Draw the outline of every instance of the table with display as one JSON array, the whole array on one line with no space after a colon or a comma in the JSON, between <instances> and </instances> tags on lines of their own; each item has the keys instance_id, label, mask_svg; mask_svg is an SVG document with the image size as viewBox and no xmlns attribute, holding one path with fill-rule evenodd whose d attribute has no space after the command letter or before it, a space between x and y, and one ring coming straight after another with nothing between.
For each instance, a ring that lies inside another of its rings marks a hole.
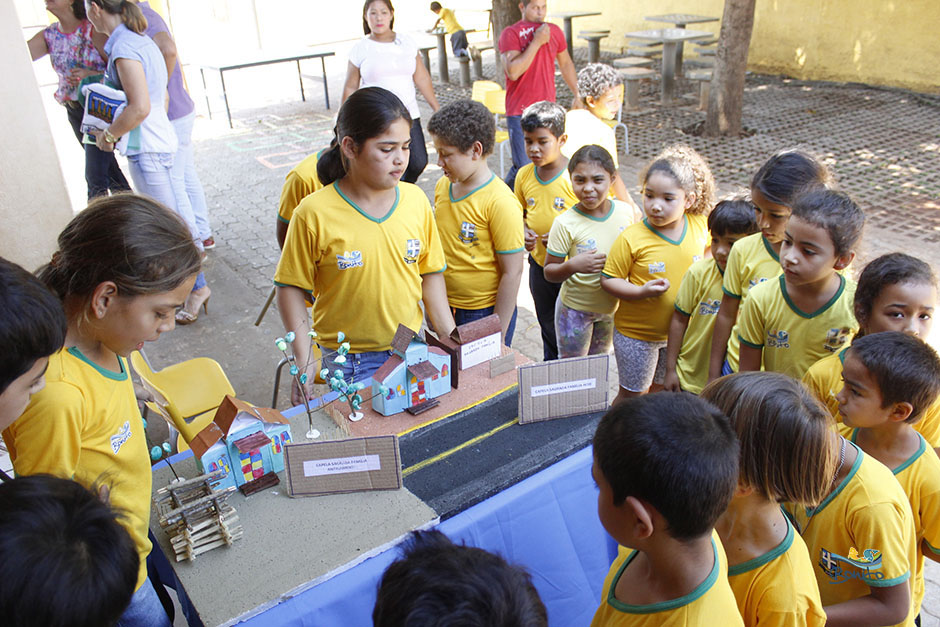
<instances>
[{"instance_id":1,"label":"table with display","mask_svg":"<svg viewBox=\"0 0 940 627\"><path fill-rule=\"evenodd\" d=\"M666 28L629 32L625 34L625 38L658 42L663 43L662 62L662 78L661 101L664 106L672 103L674 97L677 57L677 47L680 42L710 37L711 33L704 31L698 31L675 28Z\"/></svg>"},{"instance_id":2,"label":"table with display","mask_svg":"<svg viewBox=\"0 0 940 627\"><path fill-rule=\"evenodd\" d=\"M574 57L573 46L573 32L572 19L579 17L585 17L602 15L602 13L597 11L567 11L549 14L547 17L554 19L562 19L564 32L568 50L572 57Z\"/></svg>"},{"instance_id":3,"label":"table with display","mask_svg":"<svg viewBox=\"0 0 940 627\"><path fill-rule=\"evenodd\" d=\"M199 555L194 562L169 563L163 555L173 555L167 538L153 518L150 525L158 542L153 555L167 582L172 580L195 617L189 624L322 625L368 624L378 576L397 554L394 547L410 530L437 526L455 540L496 551L529 568L547 605L553 624L587 624L594 610L603 578L612 557L609 542L596 517L596 492L590 476L591 452L586 449L601 414L597 413L523 425L517 421L518 393L514 386L468 409L399 436L405 487L395 491L355 493L292 499L286 495L284 476L280 485L245 498L238 492L229 498L244 528L244 537L231 545ZM308 426L305 412L299 407L285 412L300 442ZM174 457L174 469L187 477L198 474L193 458L184 453ZM173 475L162 463L154 468L154 489L167 484Z\"/></svg>"},{"instance_id":4,"label":"table with display","mask_svg":"<svg viewBox=\"0 0 940 627\"><path fill-rule=\"evenodd\" d=\"M688 24L698 24L719 21L719 18L692 14L686 14L675 13L663 15L649 16L643 18L648 21L659 22L674 24L674 28L685 29ZM676 76L683 76L682 62L684 42L678 42L676 49Z\"/></svg>"}]
</instances>

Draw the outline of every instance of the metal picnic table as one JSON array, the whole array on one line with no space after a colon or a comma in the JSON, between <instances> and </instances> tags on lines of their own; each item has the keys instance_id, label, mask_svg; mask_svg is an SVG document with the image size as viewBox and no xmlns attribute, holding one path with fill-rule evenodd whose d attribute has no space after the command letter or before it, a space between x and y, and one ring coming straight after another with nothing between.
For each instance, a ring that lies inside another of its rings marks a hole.
<instances>
[{"instance_id":1,"label":"metal picnic table","mask_svg":"<svg viewBox=\"0 0 940 627\"><path fill-rule=\"evenodd\" d=\"M667 28L629 32L625 34L627 38L662 42L663 46L662 61L662 94L661 101L663 105L671 104L674 96L677 56L677 44L684 41L710 37L711 33L704 31L697 31L674 28Z\"/></svg>"},{"instance_id":2,"label":"metal picnic table","mask_svg":"<svg viewBox=\"0 0 940 627\"><path fill-rule=\"evenodd\" d=\"M719 18L692 14L686 14L675 13L663 15L648 16L643 19L649 21L669 23L673 24L676 28L685 29L688 24L695 24L719 21ZM683 50L684 44L679 42L676 49L676 75L681 76L683 71L682 66Z\"/></svg>"},{"instance_id":3,"label":"metal picnic table","mask_svg":"<svg viewBox=\"0 0 940 627\"><path fill-rule=\"evenodd\" d=\"M563 27L569 54L573 57L573 36L572 19L578 17L585 17L602 15L602 13L597 11L567 11L549 14L547 17L555 19L563 19Z\"/></svg>"},{"instance_id":4,"label":"metal picnic table","mask_svg":"<svg viewBox=\"0 0 940 627\"><path fill-rule=\"evenodd\" d=\"M199 63L200 73L206 98L207 108L211 120L212 115L205 75L205 70L218 71L229 124L232 128L232 122L229 102L224 77L225 72L241 69L287 62L296 62L302 100L306 101L300 64L300 60L320 58L321 63L322 77L325 102L326 109L330 108L327 78L325 67L325 58L336 55L333 51L317 52L308 52L293 54L289 53L273 54L269 56L260 55L240 62L230 63L206 62Z\"/></svg>"}]
</instances>

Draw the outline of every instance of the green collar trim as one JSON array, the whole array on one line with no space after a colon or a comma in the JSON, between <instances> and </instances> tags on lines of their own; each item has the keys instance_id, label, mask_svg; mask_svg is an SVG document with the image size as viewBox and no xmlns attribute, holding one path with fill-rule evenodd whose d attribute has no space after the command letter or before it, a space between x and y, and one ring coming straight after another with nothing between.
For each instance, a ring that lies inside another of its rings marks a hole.
<instances>
[{"instance_id":1,"label":"green collar trim","mask_svg":"<svg viewBox=\"0 0 940 627\"><path fill-rule=\"evenodd\" d=\"M787 526L787 533L781 543L770 551L762 555L742 563L734 566L729 566L728 571L728 576L735 576L753 570L770 562L782 555L791 547L794 535L794 530L792 525L788 518L784 516Z\"/></svg>"},{"instance_id":2,"label":"green collar trim","mask_svg":"<svg viewBox=\"0 0 940 627\"><path fill-rule=\"evenodd\" d=\"M459 198L454 198L453 193L453 183L448 182L448 194L451 202L458 202L463 200L490 184L495 178L495 173L491 173L491 177L485 182L476 188L472 190L463 196Z\"/></svg>"},{"instance_id":3,"label":"green collar trim","mask_svg":"<svg viewBox=\"0 0 940 627\"><path fill-rule=\"evenodd\" d=\"M533 163L533 172L536 179L539 184L544 185L549 185L561 176L565 172L565 168L561 168L557 174L547 181L543 181L539 176L538 172L538 168Z\"/></svg>"},{"instance_id":4,"label":"green collar trim","mask_svg":"<svg viewBox=\"0 0 940 627\"><path fill-rule=\"evenodd\" d=\"M843 294L845 287L845 278L840 274L836 274L839 278L839 287L831 299L814 312L808 313L801 310L793 303L787 291L785 281L785 277L782 273L779 277L779 284L784 300L792 311L801 317L808 319L816 317L825 312L833 306Z\"/></svg>"},{"instance_id":5,"label":"green collar trim","mask_svg":"<svg viewBox=\"0 0 940 627\"><path fill-rule=\"evenodd\" d=\"M109 379L117 381L124 381L128 379L128 375L127 370L124 364L124 360L118 355L119 363L121 367L121 371L117 372L104 368L92 361L83 354L78 347L68 347L67 352L92 367L103 376Z\"/></svg>"},{"instance_id":6,"label":"green collar trim","mask_svg":"<svg viewBox=\"0 0 940 627\"><path fill-rule=\"evenodd\" d=\"M761 239L764 245L766 251L773 259L779 263L779 256L774 250L771 243L769 242L763 234L761 234Z\"/></svg>"},{"instance_id":7,"label":"green collar trim","mask_svg":"<svg viewBox=\"0 0 940 627\"><path fill-rule=\"evenodd\" d=\"M847 346L838 353L838 356L840 361L843 365L844 367L844 363L846 356L847 351L850 347L851 346Z\"/></svg>"},{"instance_id":8,"label":"green collar trim","mask_svg":"<svg viewBox=\"0 0 940 627\"><path fill-rule=\"evenodd\" d=\"M917 451L909 458L897 467L892 469L893 474L897 475L912 465L927 449L926 441L922 435L918 433L919 441L919 446Z\"/></svg>"},{"instance_id":9,"label":"green collar trim","mask_svg":"<svg viewBox=\"0 0 940 627\"><path fill-rule=\"evenodd\" d=\"M370 215L362 209L345 195L335 181L334 181L333 186L338 194L353 208L364 217L369 220L377 223L381 223L388 219L394 212L400 200L400 189L396 184L395 192L396 194L394 203L387 213L382 218L376 218Z\"/></svg>"},{"instance_id":10,"label":"green collar trim","mask_svg":"<svg viewBox=\"0 0 940 627\"><path fill-rule=\"evenodd\" d=\"M580 210L580 202L572 207L578 214L590 220L597 222L605 222L610 218L614 211L614 200L610 200L610 205L607 213L602 218L598 218L587 214Z\"/></svg>"},{"instance_id":11,"label":"green collar trim","mask_svg":"<svg viewBox=\"0 0 940 627\"><path fill-rule=\"evenodd\" d=\"M683 241L688 229L688 221L685 215L683 215L683 221L684 221L682 233L677 240L672 240L657 230L648 222L648 218L643 218L643 224L653 233L662 239L674 245L680 245Z\"/></svg>"},{"instance_id":12,"label":"green collar trim","mask_svg":"<svg viewBox=\"0 0 940 627\"><path fill-rule=\"evenodd\" d=\"M857 446L854 442L848 442L848 444L856 449L857 453L857 457L846 477L843 480L816 508L805 507L806 515L810 517L814 516L823 510L845 487L857 472L861 464L865 454Z\"/></svg>"},{"instance_id":13,"label":"green collar trim","mask_svg":"<svg viewBox=\"0 0 940 627\"><path fill-rule=\"evenodd\" d=\"M618 582L626 568L636 556L637 551L630 555L618 571L612 581L607 598L608 604L616 610L627 613L636 614L650 614L672 610L692 603L704 595L714 584L717 580L720 568L718 551L713 538L711 538L711 544L713 551L713 568L703 582L687 595L667 601L645 605L633 605L624 603L614 598L614 591Z\"/></svg>"}]
</instances>

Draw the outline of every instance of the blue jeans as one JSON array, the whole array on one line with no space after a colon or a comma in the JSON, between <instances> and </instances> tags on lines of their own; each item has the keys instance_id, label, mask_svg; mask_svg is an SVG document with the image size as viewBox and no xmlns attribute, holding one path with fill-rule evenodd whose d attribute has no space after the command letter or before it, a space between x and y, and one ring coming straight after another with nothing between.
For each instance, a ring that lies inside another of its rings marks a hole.
<instances>
[{"instance_id":1,"label":"blue jeans","mask_svg":"<svg viewBox=\"0 0 940 627\"><path fill-rule=\"evenodd\" d=\"M117 627L172 627L165 610L158 597L149 577L134 594L128 607L118 621Z\"/></svg>"},{"instance_id":2,"label":"blue jeans","mask_svg":"<svg viewBox=\"0 0 940 627\"><path fill-rule=\"evenodd\" d=\"M342 364L334 364L335 352L321 346L321 352L325 357L319 369L327 368L331 374L337 369L342 370L346 383L362 381L368 383L374 372L378 370L392 354L391 350L354 353L346 354L346 362Z\"/></svg>"},{"instance_id":3,"label":"blue jeans","mask_svg":"<svg viewBox=\"0 0 940 627\"><path fill-rule=\"evenodd\" d=\"M202 240L199 235L193 215L191 205L187 205L183 210L188 210L188 214L182 213L178 204L176 190L172 177L172 171L175 153L141 153L127 157L132 179L137 193L153 198L179 215L190 230L193 239L199 250L203 250Z\"/></svg>"},{"instance_id":4,"label":"blue jeans","mask_svg":"<svg viewBox=\"0 0 940 627\"><path fill-rule=\"evenodd\" d=\"M175 155L171 172L177 203L178 212L188 222L190 215L195 223L195 231L201 240L207 239L212 235L209 221L205 194L195 168L192 140L192 132L195 112L171 121L176 132L179 147Z\"/></svg>"},{"instance_id":5,"label":"blue jeans","mask_svg":"<svg viewBox=\"0 0 940 627\"><path fill-rule=\"evenodd\" d=\"M720 375L723 376L729 375L734 373L734 371L731 367L727 359L726 358L723 362L721 371Z\"/></svg>"},{"instance_id":6,"label":"blue jeans","mask_svg":"<svg viewBox=\"0 0 940 627\"><path fill-rule=\"evenodd\" d=\"M526 153L524 136L521 125L521 115L515 116L507 116L506 118L512 157L512 165L504 180L510 189L514 189L514 183L517 171L523 166L531 162Z\"/></svg>"},{"instance_id":7,"label":"blue jeans","mask_svg":"<svg viewBox=\"0 0 940 627\"><path fill-rule=\"evenodd\" d=\"M544 269L530 255L528 259L529 267L529 288L532 296L537 318L540 326L543 349L543 361L558 359L558 351L555 322L555 309L562 284L547 281L544 276Z\"/></svg>"},{"instance_id":8,"label":"blue jeans","mask_svg":"<svg viewBox=\"0 0 940 627\"><path fill-rule=\"evenodd\" d=\"M490 307L474 310L452 308L454 319L457 326L458 326L484 318L494 313L496 307ZM508 327L504 343L508 348L511 344L517 319L517 310L515 307Z\"/></svg>"}]
</instances>

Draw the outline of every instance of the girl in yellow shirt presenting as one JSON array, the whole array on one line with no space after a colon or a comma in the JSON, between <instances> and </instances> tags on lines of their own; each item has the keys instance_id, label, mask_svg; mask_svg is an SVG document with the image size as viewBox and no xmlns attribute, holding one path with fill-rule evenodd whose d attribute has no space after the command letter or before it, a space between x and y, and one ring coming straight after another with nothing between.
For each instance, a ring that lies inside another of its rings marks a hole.
<instances>
[{"instance_id":1,"label":"girl in yellow shirt presenting","mask_svg":"<svg viewBox=\"0 0 940 627\"><path fill-rule=\"evenodd\" d=\"M38 277L62 299L68 323L64 347L49 358L45 388L35 394L22 417L3 433L17 475L48 474L73 479L89 487L104 476L111 481L110 503L124 514L122 522L134 542L140 559L133 600L120 621L121 625L169 626L169 621L147 576L146 559L152 547L148 535L151 501L151 467L143 425L126 359L130 353L174 328L176 311L183 306L200 270L200 256L188 228L174 213L147 197L125 194L97 198L71 221L58 237L58 250Z\"/></svg>"},{"instance_id":2,"label":"girl in yellow shirt presenting","mask_svg":"<svg viewBox=\"0 0 940 627\"><path fill-rule=\"evenodd\" d=\"M705 160L689 146L675 146L667 149L654 160L642 175L644 220L625 229L612 246L601 275L601 287L610 294L623 301L615 314L614 350L618 365L620 388L614 403L661 388L664 379L668 328L681 278L691 265L705 255L709 241L707 217L713 207L715 182Z\"/></svg>"}]
</instances>

